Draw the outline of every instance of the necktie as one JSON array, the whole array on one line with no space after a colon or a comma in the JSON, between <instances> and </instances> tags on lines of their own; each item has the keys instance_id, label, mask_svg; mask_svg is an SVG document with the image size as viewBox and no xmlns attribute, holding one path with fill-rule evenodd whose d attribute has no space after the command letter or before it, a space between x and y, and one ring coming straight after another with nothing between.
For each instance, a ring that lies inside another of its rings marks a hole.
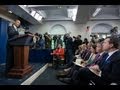
<instances>
[{"instance_id":1,"label":"necktie","mask_svg":"<svg viewBox=\"0 0 120 90\"><path fill-rule=\"evenodd\" d=\"M110 55L107 53L104 58L104 62L105 62L109 59L106 58Z\"/></svg>"},{"instance_id":2,"label":"necktie","mask_svg":"<svg viewBox=\"0 0 120 90\"><path fill-rule=\"evenodd\" d=\"M97 61L100 56L100 54L97 54L95 58L95 61Z\"/></svg>"},{"instance_id":3,"label":"necktie","mask_svg":"<svg viewBox=\"0 0 120 90\"><path fill-rule=\"evenodd\" d=\"M106 54L103 58L102 69L104 67L107 61L108 60L106 60L109 55L107 52Z\"/></svg>"},{"instance_id":4,"label":"necktie","mask_svg":"<svg viewBox=\"0 0 120 90\"><path fill-rule=\"evenodd\" d=\"M94 60L94 64L95 63L100 59L101 55L99 54L97 54Z\"/></svg>"}]
</instances>

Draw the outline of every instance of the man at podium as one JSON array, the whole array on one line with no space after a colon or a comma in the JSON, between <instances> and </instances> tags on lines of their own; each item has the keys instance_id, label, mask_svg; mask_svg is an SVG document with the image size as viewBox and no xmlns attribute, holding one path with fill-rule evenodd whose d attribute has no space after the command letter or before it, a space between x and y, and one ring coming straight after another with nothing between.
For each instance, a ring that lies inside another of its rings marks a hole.
<instances>
[{"instance_id":1,"label":"man at podium","mask_svg":"<svg viewBox=\"0 0 120 90\"><path fill-rule=\"evenodd\" d=\"M11 25L13 26L9 26L7 32L8 36L7 47L7 51L6 64L6 69L5 73L7 74L12 67L14 63L14 55L13 48L10 44L10 41L9 40L18 36L19 34L18 29L21 23L20 20L16 19L18 20L14 20L16 21Z\"/></svg>"}]
</instances>

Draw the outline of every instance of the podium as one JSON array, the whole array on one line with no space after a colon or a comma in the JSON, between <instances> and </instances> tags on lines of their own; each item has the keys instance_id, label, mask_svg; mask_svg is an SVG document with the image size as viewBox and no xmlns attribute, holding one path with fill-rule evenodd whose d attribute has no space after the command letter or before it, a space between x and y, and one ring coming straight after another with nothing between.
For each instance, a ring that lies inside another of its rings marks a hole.
<instances>
[{"instance_id":1,"label":"podium","mask_svg":"<svg viewBox=\"0 0 120 90\"><path fill-rule=\"evenodd\" d=\"M13 46L14 52L14 65L13 66L8 73L8 77L17 78L23 78L23 76L31 72L32 71L32 67L30 66L28 62L29 56L29 47L32 43L32 40L33 36L28 34L20 36L10 39L12 40L9 40L11 46Z\"/></svg>"}]
</instances>

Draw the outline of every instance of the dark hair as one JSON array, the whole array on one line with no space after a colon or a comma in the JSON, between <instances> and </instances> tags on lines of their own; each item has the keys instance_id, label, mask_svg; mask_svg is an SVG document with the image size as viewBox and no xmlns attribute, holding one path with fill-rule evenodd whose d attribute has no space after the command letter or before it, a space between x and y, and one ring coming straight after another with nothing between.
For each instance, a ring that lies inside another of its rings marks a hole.
<instances>
[{"instance_id":1,"label":"dark hair","mask_svg":"<svg viewBox=\"0 0 120 90\"><path fill-rule=\"evenodd\" d=\"M80 37L81 39L81 35L77 35Z\"/></svg>"},{"instance_id":2,"label":"dark hair","mask_svg":"<svg viewBox=\"0 0 120 90\"><path fill-rule=\"evenodd\" d=\"M106 37L106 39L109 38L110 39L109 43L111 44L112 43L114 48L118 49L119 47L119 38L115 36L111 36L113 37Z\"/></svg>"},{"instance_id":3,"label":"dark hair","mask_svg":"<svg viewBox=\"0 0 120 90\"><path fill-rule=\"evenodd\" d=\"M91 47L96 50L96 47L98 47L94 44L92 44Z\"/></svg>"},{"instance_id":4,"label":"dark hair","mask_svg":"<svg viewBox=\"0 0 120 90\"><path fill-rule=\"evenodd\" d=\"M87 29L91 28L89 27L91 26L87 26Z\"/></svg>"},{"instance_id":5,"label":"dark hair","mask_svg":"<svg viewBox=\"0 0 120 90\"><path fill-rule=\"evenodd\" d=\"M104 38L102 38L97 41L99 42L103 42L104 40Z\"/></svg>"},{"instance_id":6,"label":"dark hair","mask_svg":"<svg viewBox=\"0 0 120 90\"><path fill-rule=\"evenodd\" d=\"M40 39L42 38L42 34L37 35L41 38Z\"/></svg>"},{"instance_id":7,"label":"dark hair","mask_svg":"<svg viewBox=\"0 0 120 90\"><path fill-rule=\"evenodd\" d=\"M73 38L76 38L74 35Z\"/></svg>"},{"instance_id":8,"label":"dark hair","mask_svg":"<svg viewBox=\"0 0 120 90\"><path fill-rule=\"evenodd\" d=\"M84 38L84 42L87 43L88 43L88 39L86 38Z\"/></svg>"},{"instance_id":9,"label":"dark hair","mask_svg":"<svg viewBox=\"0 0 120 90\"><path fill-rule=\"evenodd\" d=\"M98 40L96 44L96 45L99 44L102 46L103 42L104 41Z\"/></svg>"},{"instance_id":10,"label":"dark hair","mask_svg":"<svg viewBox=\"0 0 120 90\"><path fill-rule=\"evenodd\" d=\"M37 33L34 34L37 36L39 36L39 34Z\"/></svg>"}]
</instances>

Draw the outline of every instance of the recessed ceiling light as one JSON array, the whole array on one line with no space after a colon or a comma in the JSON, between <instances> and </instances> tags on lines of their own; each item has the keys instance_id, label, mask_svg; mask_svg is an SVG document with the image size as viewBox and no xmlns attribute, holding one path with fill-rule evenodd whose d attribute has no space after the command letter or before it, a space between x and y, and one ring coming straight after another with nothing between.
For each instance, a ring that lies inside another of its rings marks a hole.
<instances>
[{"instance_id":1,"label":"recessed ceiling light","mask_svg":"<svg viewBox=\"0 0 120 90\"><path fill-rule=\"evenodd\" d=\"M94 17L100 12L102 8L97 8L93 14L93 18Z\"/></svg>"},{"instance_id":2,"label":"recessed ceiling light","mask_svg":"<svg viewBox=\"0 0 120 90\"><path fill-rule=\"evenodd\" d=\"M58 8L63 8L60 6L58 6Z\"/></svg>"},{"instance_id":3,"label":"recessed ceiling light","mask_svg":"<svg viewBox=\"0 0 120 90\"><path fill-rule=\"evenodd\" d=\"M25 7L27 7L27 5L22 5Z\"/></svg>"},{"instance_id":4,"label":"recessed ceiling light","mask_svg":"<svg viewBox=\"0 0 120 90\"><path fill-rule=\"evenodd\" d=\"M9 10L8 12L11 13L13 12Z\"/></svg>"}]
</instances>

